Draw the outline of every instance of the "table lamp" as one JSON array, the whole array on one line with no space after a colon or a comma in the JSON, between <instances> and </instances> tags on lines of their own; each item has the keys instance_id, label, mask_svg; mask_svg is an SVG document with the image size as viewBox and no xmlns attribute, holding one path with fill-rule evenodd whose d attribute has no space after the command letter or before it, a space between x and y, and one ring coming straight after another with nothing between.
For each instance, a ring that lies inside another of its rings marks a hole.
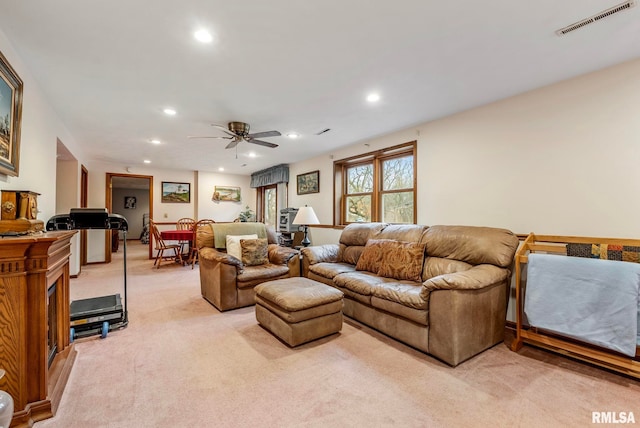
<instances>
[{"instance_id":1,"label":"table lamp","mask_svg":"<svg viewBox=\"0 0 640 428\"><path fill-rule=\"evenodd\" d=\"M309 246L311 242L308 236L308 225L319 224L320 223L312 207L305 205L304 207L300 207L293 221L293 225L294 224L302 225L304 229L304 237L301 243L304 247Z\"/></svg>"}]
</instances>

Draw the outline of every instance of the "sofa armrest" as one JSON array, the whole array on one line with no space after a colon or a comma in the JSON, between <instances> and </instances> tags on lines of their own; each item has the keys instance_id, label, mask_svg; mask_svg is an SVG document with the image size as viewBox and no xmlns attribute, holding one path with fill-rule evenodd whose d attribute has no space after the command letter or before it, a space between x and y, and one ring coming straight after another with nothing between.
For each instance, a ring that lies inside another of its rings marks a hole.
<instances>
[{"instance_id":1,"label":"sofa armrest","mask_svg":"<svg viewBox=\"0 0 640 428\"><path fill-rule=\"evenodd\" d=\"M204 247L199 250L199 258L204 260L222 263L235 266L237 268L241 271L244 267L241 261L235 257L228 254L209 247Z\"/></svg>"},{"instance_id":2,"label":"sofa armrest","mask_svg":"<svg viewBox=\"0 0 640 428\"><path fill-rule=\"evenodd\" d=\"M269 244L268 250L268 254L269 262L273 264L277 264L281 265L288 264L289 260L294 256L298 256L299 254L298 250L288 247L283 247L276 244Z\"/></svg>"},{"instance_id":3,"label":"sofa armrest","mask_svg":"<svg viewBox=\"0 0 640 428\"><path fill-rule=\"evenodd\" d=\"M469 270L440 275L429 279L423 282L422 286L421 295L423 299L428 300L431 291L440 290L478 290L505 281L511 272L507 269L487 264L483 264L475 266Z\"/></svg>"},{"instance_id":4,"label":"sofa armrest","mask_svg":"<svg viewBox=\"0 0 640 428\"><path fill-rule=\"evenodd\" d=\"M323 262L338 262L339 249L339 245L335 244L324 244L326 245L314 246L306 247L301 249L303 259L307 260L310 265Z\"/></svg>"}]
</instances>

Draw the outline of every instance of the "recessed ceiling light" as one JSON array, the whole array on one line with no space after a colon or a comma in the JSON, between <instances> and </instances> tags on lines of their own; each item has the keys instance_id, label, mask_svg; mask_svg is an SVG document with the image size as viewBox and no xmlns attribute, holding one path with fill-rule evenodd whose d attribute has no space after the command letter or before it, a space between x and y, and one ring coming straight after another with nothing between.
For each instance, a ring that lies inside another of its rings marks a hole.
<instances>
[{"instance_id":1,"label":"recessed ceiling light","mask_svg":"<svg viewBox=\"0 0 640 428\"><path fill-rule=\"evenodd\" d=\"M211 42L213 38L210 32L205 29L201 29L197 31L194 34L195 39L203 43L209 43Z\"/></svg>"},{"instance_id":2,"label":"recessed ceiling light","mask_svg":"<svg viewBox=\"0 0 640 428\"><path fill-rule=\"evenodd\" d=\"M161 141L157 139L153 139L149 141L153 144L159 145L160 143L161 145Z\"/></svg>"},{"instance_id":3,"label":"recessed ceiling light","mask_svg":"<svg viewBox=\"0 0 640 428\"><path fill-rule=\"evenodd\" d=\"M299 134L294 132L290 133L288 133L287 136L292 139L298 138L299 136Z\"/></svg>"},{"instance_id":4,"label":"recessed ceiling light","mask_svg":"<svg viewBox=\"0 0 640 428\"><path fill-rule=\"evenodd\" d=\"M367 101L371 103L374 103L380 100L380 95L376 93L370 93L366 98Z\"/></svg>"},{"instance_id":5,"label":"recessed ceiling light","mask_svg":"<svg viewBox=\"0 0 640 428\"><path fill-rule=\"evenodd\" d=\"M225 170L224 169L223 167L219 167L218 170L219 171L221 172Z\"/></svg>"},{"instance_id":6,"label":"recessed ceiling light","mask_svg":"<svg viewBox=\"0 0 640 428\"><path fill-rule=\"evenodd\" d=\"M254 152L250 152L249 151L248 156L253 158L256 157L256 153Z\"/></svg>"},{"instance_id":7,"label":"recessed ceiling light","mask_svg":"<svg viewBox=\"0 0 640 428\"><path fill-rule=\"evenodd\" d=\"M144 160L143 162L146 164L150 164L152 162L149 160Z\"/></svg>"},{"instance_id":8,"label":"recessed ceiling light","mask_svg":"<svg viewBox=\"0 0 640 428\"><path fill-rule=\"evenodd\" d=\"M173 116L177 113L175 109L171 108L167 107L169 108L164 108L163 111L166 115Z\"/></svg>"}]
</instances>

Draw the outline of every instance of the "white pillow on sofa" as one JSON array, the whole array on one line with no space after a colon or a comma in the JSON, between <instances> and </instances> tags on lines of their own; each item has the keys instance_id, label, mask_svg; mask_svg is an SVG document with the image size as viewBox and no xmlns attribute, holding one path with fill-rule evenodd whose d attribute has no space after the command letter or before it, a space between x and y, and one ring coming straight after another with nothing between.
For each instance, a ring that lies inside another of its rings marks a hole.
<instances>
[{"instance_id":1,"label":"white pillow on sofa","mask_svg":"<svg viewBox=\"0 0 640 428\"><path fill-rule=\"evenodd\" d=\"M242 260L242 250L240 244L240 239L256 239L258 238L257 234L252 234L248 235L226 235L226 244L227 254L228 254Z\"/></svg>"}]
</instances>

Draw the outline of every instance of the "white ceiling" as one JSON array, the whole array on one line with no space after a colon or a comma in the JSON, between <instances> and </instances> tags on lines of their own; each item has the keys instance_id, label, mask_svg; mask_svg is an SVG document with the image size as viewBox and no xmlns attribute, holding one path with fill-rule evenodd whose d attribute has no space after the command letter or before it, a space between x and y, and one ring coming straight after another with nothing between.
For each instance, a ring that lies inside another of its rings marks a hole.
<instances>
[{"instance_id":1,"label":"white ceiling","mask_svg":"<svg viewBox=\"0 0 640 428\"><path fill-rule=\"evenodd\" d=\"M390 2L363 0L271 0L267 1L153 0L94 2L83 0L22 0L2 3L0 26L76 140L89 148L91 158L136 167L149 158L153 167L213 171L223 166L227 172L245 174L276 164L296 162L350 144L418 124L628 60L640 57L640 7L636 6L561 37L554 31L620 3L616 0L542 0L531 2L500 0L454 2L419 0L397 0ZM224 150L227 140L187 139L188 135L225 135L210 126L231 121L249 122L252 132L275 130L302 134L296 141L283 136L264 139L280 145L274 150L242 142L236 150ZM214 42L205 46L195 41L191 34L201 26L213 32ZM371 91L379 92L382 100L373 106L364 97ZM168 105L179 112L171 118L161 112ZM158 147L148 142L154 137L163 141ZM328 127L332 130L319 136L315 134Z\"/></svg>"}]
</instances>

